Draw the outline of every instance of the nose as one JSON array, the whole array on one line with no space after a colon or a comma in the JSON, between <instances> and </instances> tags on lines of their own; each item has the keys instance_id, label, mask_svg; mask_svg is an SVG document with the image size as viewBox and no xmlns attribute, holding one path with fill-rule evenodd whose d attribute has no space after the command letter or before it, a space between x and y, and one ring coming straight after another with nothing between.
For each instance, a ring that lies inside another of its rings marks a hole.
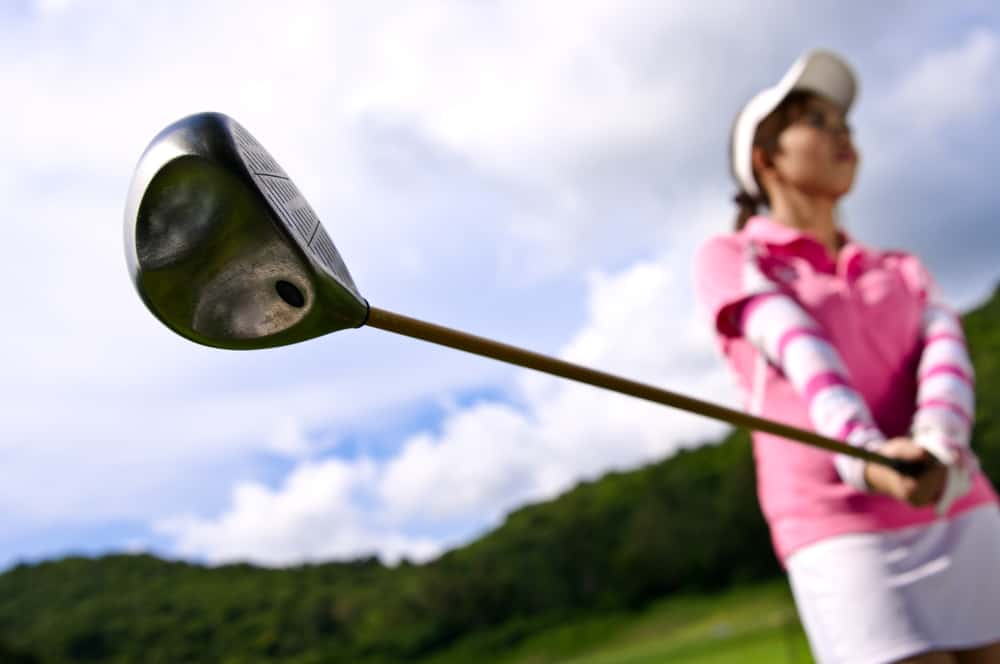
<instances>
[{"instance_id":1,"label":"nose","mask_svg":"<svg viewBox=\"0 0 1000 664\"><path fill-rule=\"evenodd\" d=\"M857 154L852 141L849 131L844 130L840 130L831 135L834 145L834 149L838 156L838 159L842 157L846 157L849 152L852 159L856 158Z\"/></svg>"}]
</instances>

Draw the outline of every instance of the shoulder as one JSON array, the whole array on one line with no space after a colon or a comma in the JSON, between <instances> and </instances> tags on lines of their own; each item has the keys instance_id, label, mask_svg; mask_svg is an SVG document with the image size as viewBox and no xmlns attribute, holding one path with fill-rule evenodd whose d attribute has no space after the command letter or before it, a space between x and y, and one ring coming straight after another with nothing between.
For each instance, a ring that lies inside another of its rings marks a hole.
<instances>
[{"instance_id":1,"label":"shoulder","mask_svg":"<svg viewBox=\"0 0 1000 664\"><path fill-rule=\"evenodd\" d=\"M739 233L730 233L712 236L703 242L698 248L695 254L695 271L698 276L722 270L729 270L738 269L745 257L746 245L745 239Z\"/></svg>"},{"instance_id":2,"label":"shoulder","mask_svg":"<svg viewBox=\"0 0 1000 664\"><path fill-rule=\"evenodd\" d=\"M882 268L898 273L909 290L924 300L937 299L941 293L930 270L918 256L911 252L895 249L887 249L876 252L877 261Z\"/></svg>"},{"instance_id":3,"label":"shoulder","mask_svg":"<svg viewBox=\"0 0 1000 664\"><path fill-rule=\"evenodd\" d=\"M746 253L745 240L735 233L710 237L699 246L694 257L694 281L697 291L702 295L708 290L716 290L721 286L734 287L739 280Z\"/></svg>"},{"instance_id":4,"label":"shoulder","mask_svg":"<svg viewBox=\"0 0 1000 664\"><path fill-rule=\"evenodd\" d=\"M738 336L738 329L734 314L749 295L746 280L747 245L745 239L735 232L730 234L713 236L701 244L696 252L694 264L694 284L696 300L698 304L714 322L717 330L727 336Z\"/></svg>"}]
</instances>

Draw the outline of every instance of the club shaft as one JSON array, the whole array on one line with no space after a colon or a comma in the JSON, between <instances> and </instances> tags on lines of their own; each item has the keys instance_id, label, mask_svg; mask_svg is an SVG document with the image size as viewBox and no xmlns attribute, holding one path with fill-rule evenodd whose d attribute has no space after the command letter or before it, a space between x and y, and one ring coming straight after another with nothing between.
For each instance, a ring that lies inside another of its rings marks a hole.
<instances>
[{"instance_id":1,"label":"club shaft","mask_svg":"<svg viewBox=\"0 0 1000 664\"><path fill-rule=\"evenodd\" d=\"M365 325L479 355L680 409L748 429L768 433L815 447L885 465L910 475L919 474L922 464L912 464L849 445L804 429L791 426L617 376L481 337L376 308L371 306Z\"/></svg>"}]
</instances>

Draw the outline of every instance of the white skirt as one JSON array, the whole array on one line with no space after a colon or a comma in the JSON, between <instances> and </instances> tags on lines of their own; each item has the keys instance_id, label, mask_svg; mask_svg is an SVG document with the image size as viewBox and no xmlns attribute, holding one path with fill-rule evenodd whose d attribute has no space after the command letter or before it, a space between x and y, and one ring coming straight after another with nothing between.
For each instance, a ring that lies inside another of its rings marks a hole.
<instances>
[{"instance_id":1,"label":"white skirt","mask_svg":"<svg viewBox=\"0 0 1000 664\"><path fill-rule=\"evenodd\" d=\"M956 518L890 532L854 534L832 537L797 551L786 560L792 592L817 664L885 664L928 651L965 649L1000 641L1000 511L995 504L972 509Z\"/></svg>"}]
</instances>

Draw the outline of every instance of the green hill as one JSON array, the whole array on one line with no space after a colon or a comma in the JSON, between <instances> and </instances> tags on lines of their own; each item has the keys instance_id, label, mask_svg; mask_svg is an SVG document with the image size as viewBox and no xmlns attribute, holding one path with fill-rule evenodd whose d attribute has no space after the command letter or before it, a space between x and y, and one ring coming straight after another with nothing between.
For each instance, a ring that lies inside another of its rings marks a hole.
<instances>
[{"instance_id":1,"label":"green hill","mask_svg":"<svg viewBox=\"0 0 1000 664\"><path fill-rule=\"evenodd\" d=\"M689 618L710 604L690 599L700 594L721 592L781 579L755 497L751 449L746 432L734 432L721 442L686 452L633 472L612 474L579 486L555 500L518 509L494 532L431 563L387 568L373 559L271 570L241 564L211 568L143 556L115 555L97 559L73 558L16 567L0 575L0 662L212 662L245 663L394 662L436 658L440 661L482 661L535 643L568 640L567 653L595 635L622 634L630 615L662 625L649 615L669 597L682 597ZM963 317L977 374L977 416L974 445L989 476L1000 481L1000 422L991 408L1000 376L1000 289L987 303ZM776 599L771 612L788 611L787 593Z\"/></svg>"}]
</instances>

